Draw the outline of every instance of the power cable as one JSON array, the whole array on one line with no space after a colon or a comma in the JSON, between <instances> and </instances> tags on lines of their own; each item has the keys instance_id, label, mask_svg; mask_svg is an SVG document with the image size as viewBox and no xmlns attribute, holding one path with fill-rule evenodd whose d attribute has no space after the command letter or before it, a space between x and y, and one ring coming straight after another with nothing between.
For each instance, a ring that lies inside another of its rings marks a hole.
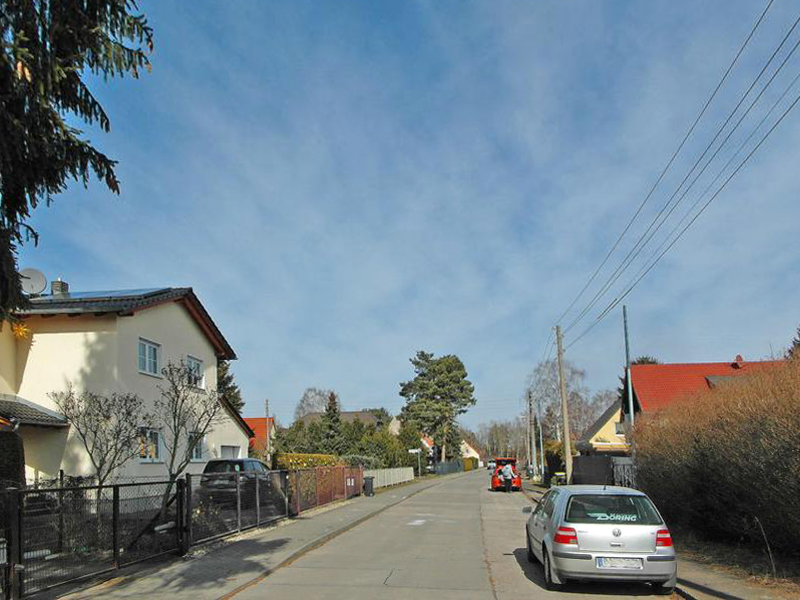
<instances>
[{"instance_id":1,"label":"power cable","mask_svg":"<svg viewBox=\"0 0 800 600\"><path fill-rule=\"evenodd\" d=\"M710 105L733 69L775 0L769 0L766 6L736 54L717 85L682 140L678 147L672 155L656 181L600 264L577 295L557 320L559 324L580 299L596 278L631 227L668 171Z\"/></svg>"},{"instance_id":2,"label":"power cable","mask_svg":"<svg viewBox=\"0 0 800 600\"><path fill-rule=\"evenodd\" d=\"M601 288L583 310L565 329L565 334L573 329L607 292L638 256L656 232L660 229L700 176L723 147L732 134L742 122L743 118L739 120L697 177L693 181L672 209L664 216L665 211L669 208L676 196L722 133L782 48L792 33L800 22L800 17L798 17L753 81L725 120L703 152L696 160L687 174L667 201L652 220L647 228ZM748 114L798 47L799 41L791 50L745 113L744 117ZM660 221L653 231L654 225Z\"/></svg>"},{"instance_id":3,"label":"power cable","mask_svg":"<svg viewBox=\"0 0 800 600\"><path fill-rule=\"evenodd\" d=\"M718 196L758 150L778 126L800 101L799 94L780 117L723 183L680 232L639 277L600 314L593 323L567 346L568 348L574 345L609 314L638 284L658 263L663 257L675 244Z\"/></svg>"}]
</instances>

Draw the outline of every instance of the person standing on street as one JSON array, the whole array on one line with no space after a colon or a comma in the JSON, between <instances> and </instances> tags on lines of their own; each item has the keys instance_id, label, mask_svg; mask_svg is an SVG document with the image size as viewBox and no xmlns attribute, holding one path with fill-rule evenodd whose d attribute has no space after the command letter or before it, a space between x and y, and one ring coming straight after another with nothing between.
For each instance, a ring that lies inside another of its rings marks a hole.
<instances>
[{"instance_id":1,"label":"person standing on street","mask_svg":"<svg viewBox=\"0 0 800 600\"><path fill-rule=\"evenodd\" d=\"M502 472L504 483L504 488L506 493L510 492L512 489L514 474L512 464L508 463L503 466Z\"/></svg>"}]
</instances>

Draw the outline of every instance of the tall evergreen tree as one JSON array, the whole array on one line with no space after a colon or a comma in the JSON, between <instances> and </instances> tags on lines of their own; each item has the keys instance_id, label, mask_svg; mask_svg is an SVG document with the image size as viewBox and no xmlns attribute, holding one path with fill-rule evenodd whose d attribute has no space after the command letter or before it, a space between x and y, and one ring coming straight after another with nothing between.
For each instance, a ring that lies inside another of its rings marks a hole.
<instances>
[{"instance_id":1,"label":"tall evergreen tree","mask_svg":"<svg viewBox=\"0 0 800 600\"><path fill-rule=\"evenodd\" d=\"M230 367L230 362L226 360L220 359L217 365L217 393L221 398L225 398L228 402L237 412L241 413L244 407L245 403Z\"/></svg>"},{"instance_id":2,"label":"tall evergreen tree","mask_svg":"<svg viewBox=\"0 0 800 600\"><path fill-rule=\"evenodd\" d=\"M152 50L152 32L144 15L139 14L135 0L3 0L0 4L0 320L7 318L12 310L26 305L17 273L17 247L28 239L37 240L37 234L28 223L31 214L40 202L50 203L54 195L64 191L71 179L86 185L93 174L115 193L119 193L119 183L115 174L116 162L92 146L71 123L97 124L105 133L111 129L109 117L89 87L89 81L131 75L136 78L142 68L151 68L145 51Z\"/></svg>"},{"instance_id":3,"label":"tall evergreen tree","mask_svg":"<svg viewBox=\"0 0 800 600\"><path fill-rule=\"evenodd\" d=\"M341 415L340 411L338 398L334 392L330 392L328 398L325 413L322 417L321 423L322 427L322 450L326 453L339 455L345 451L345 440L343 435Z\"/></svg>"},{"instance_id":4,"label":"tall evergreen tree","mask_svg":"<svg viewBox=\"0 0 800 600\"><path fill-rule=\"evenodd\" d=\"M800 327L798 327L796 335L792 341L790 346L786 353L787 359L800 358Z\"/></svg>"},{"instance_id":5,"label":"tall evergreen tree","mask_svg":"<svg viewBox=\"0 0 800 600\"><path fill-rule=\"evenodd\" d=\"M441 460L458 455L459 451L460 436L456 419L476 403L473 384L467 379L467 372L461 360L456 355L447 355L435 358L433 354L420 350L410 361L414 367L415 377L410 381L401 384L400 395L407 400L401 412L401 420L411 422L423 433L432 437L441 451Z\"/></svg>"}]
</instances>

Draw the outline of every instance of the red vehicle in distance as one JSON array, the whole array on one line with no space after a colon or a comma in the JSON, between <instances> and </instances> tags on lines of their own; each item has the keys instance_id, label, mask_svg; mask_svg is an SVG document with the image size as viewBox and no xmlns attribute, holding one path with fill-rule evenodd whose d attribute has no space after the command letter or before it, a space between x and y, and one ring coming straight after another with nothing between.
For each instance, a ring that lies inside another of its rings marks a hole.
<instances>
[{"instance_id":1,"label":"red vehicle in distance","mask_svg":"<svg viewBox=\"0 0 800 600\"><path fill-rule=\"evenodd\" d=\"M517 459L513 457L497 457L495 460L495 467L491 479L491 489L494 491L500 491L504 490L504 481L501 475L501 471L506 464L510 464L512 468L514 476L512 480L512 490L518 491L521 490L522 482L521 477L516 467Z\"/></svg>"}]
</instances>

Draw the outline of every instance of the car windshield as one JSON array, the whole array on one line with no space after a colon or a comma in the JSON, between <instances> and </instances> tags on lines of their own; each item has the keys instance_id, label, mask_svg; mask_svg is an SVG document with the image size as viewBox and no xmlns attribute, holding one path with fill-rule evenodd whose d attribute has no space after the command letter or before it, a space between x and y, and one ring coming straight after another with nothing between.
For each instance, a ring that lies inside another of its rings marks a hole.
<instances>
[{"instance_id":1,"label":"car windshield","mask_svg":"<svg viewBox=\"0 0 800 600\"><path fill-rule=\"evenodd\" d=\"M242 470L240 463L225 462L219 461L221 462L209 462L206 466L204 473L223 473L238 472Z\"/></svg>"},{"instance_id":2,"label":"car windshield","mask_svg":"<svg viewBox=\"0 0 800 600\"><path fill-rule=\"evenodd\" d=\"M567 510L566 521L574 523L638 524L647 525L658 525L663 522L651 501L646 496L632 495L576 495L571 498Z\"/></svg>"}]
</instances>

